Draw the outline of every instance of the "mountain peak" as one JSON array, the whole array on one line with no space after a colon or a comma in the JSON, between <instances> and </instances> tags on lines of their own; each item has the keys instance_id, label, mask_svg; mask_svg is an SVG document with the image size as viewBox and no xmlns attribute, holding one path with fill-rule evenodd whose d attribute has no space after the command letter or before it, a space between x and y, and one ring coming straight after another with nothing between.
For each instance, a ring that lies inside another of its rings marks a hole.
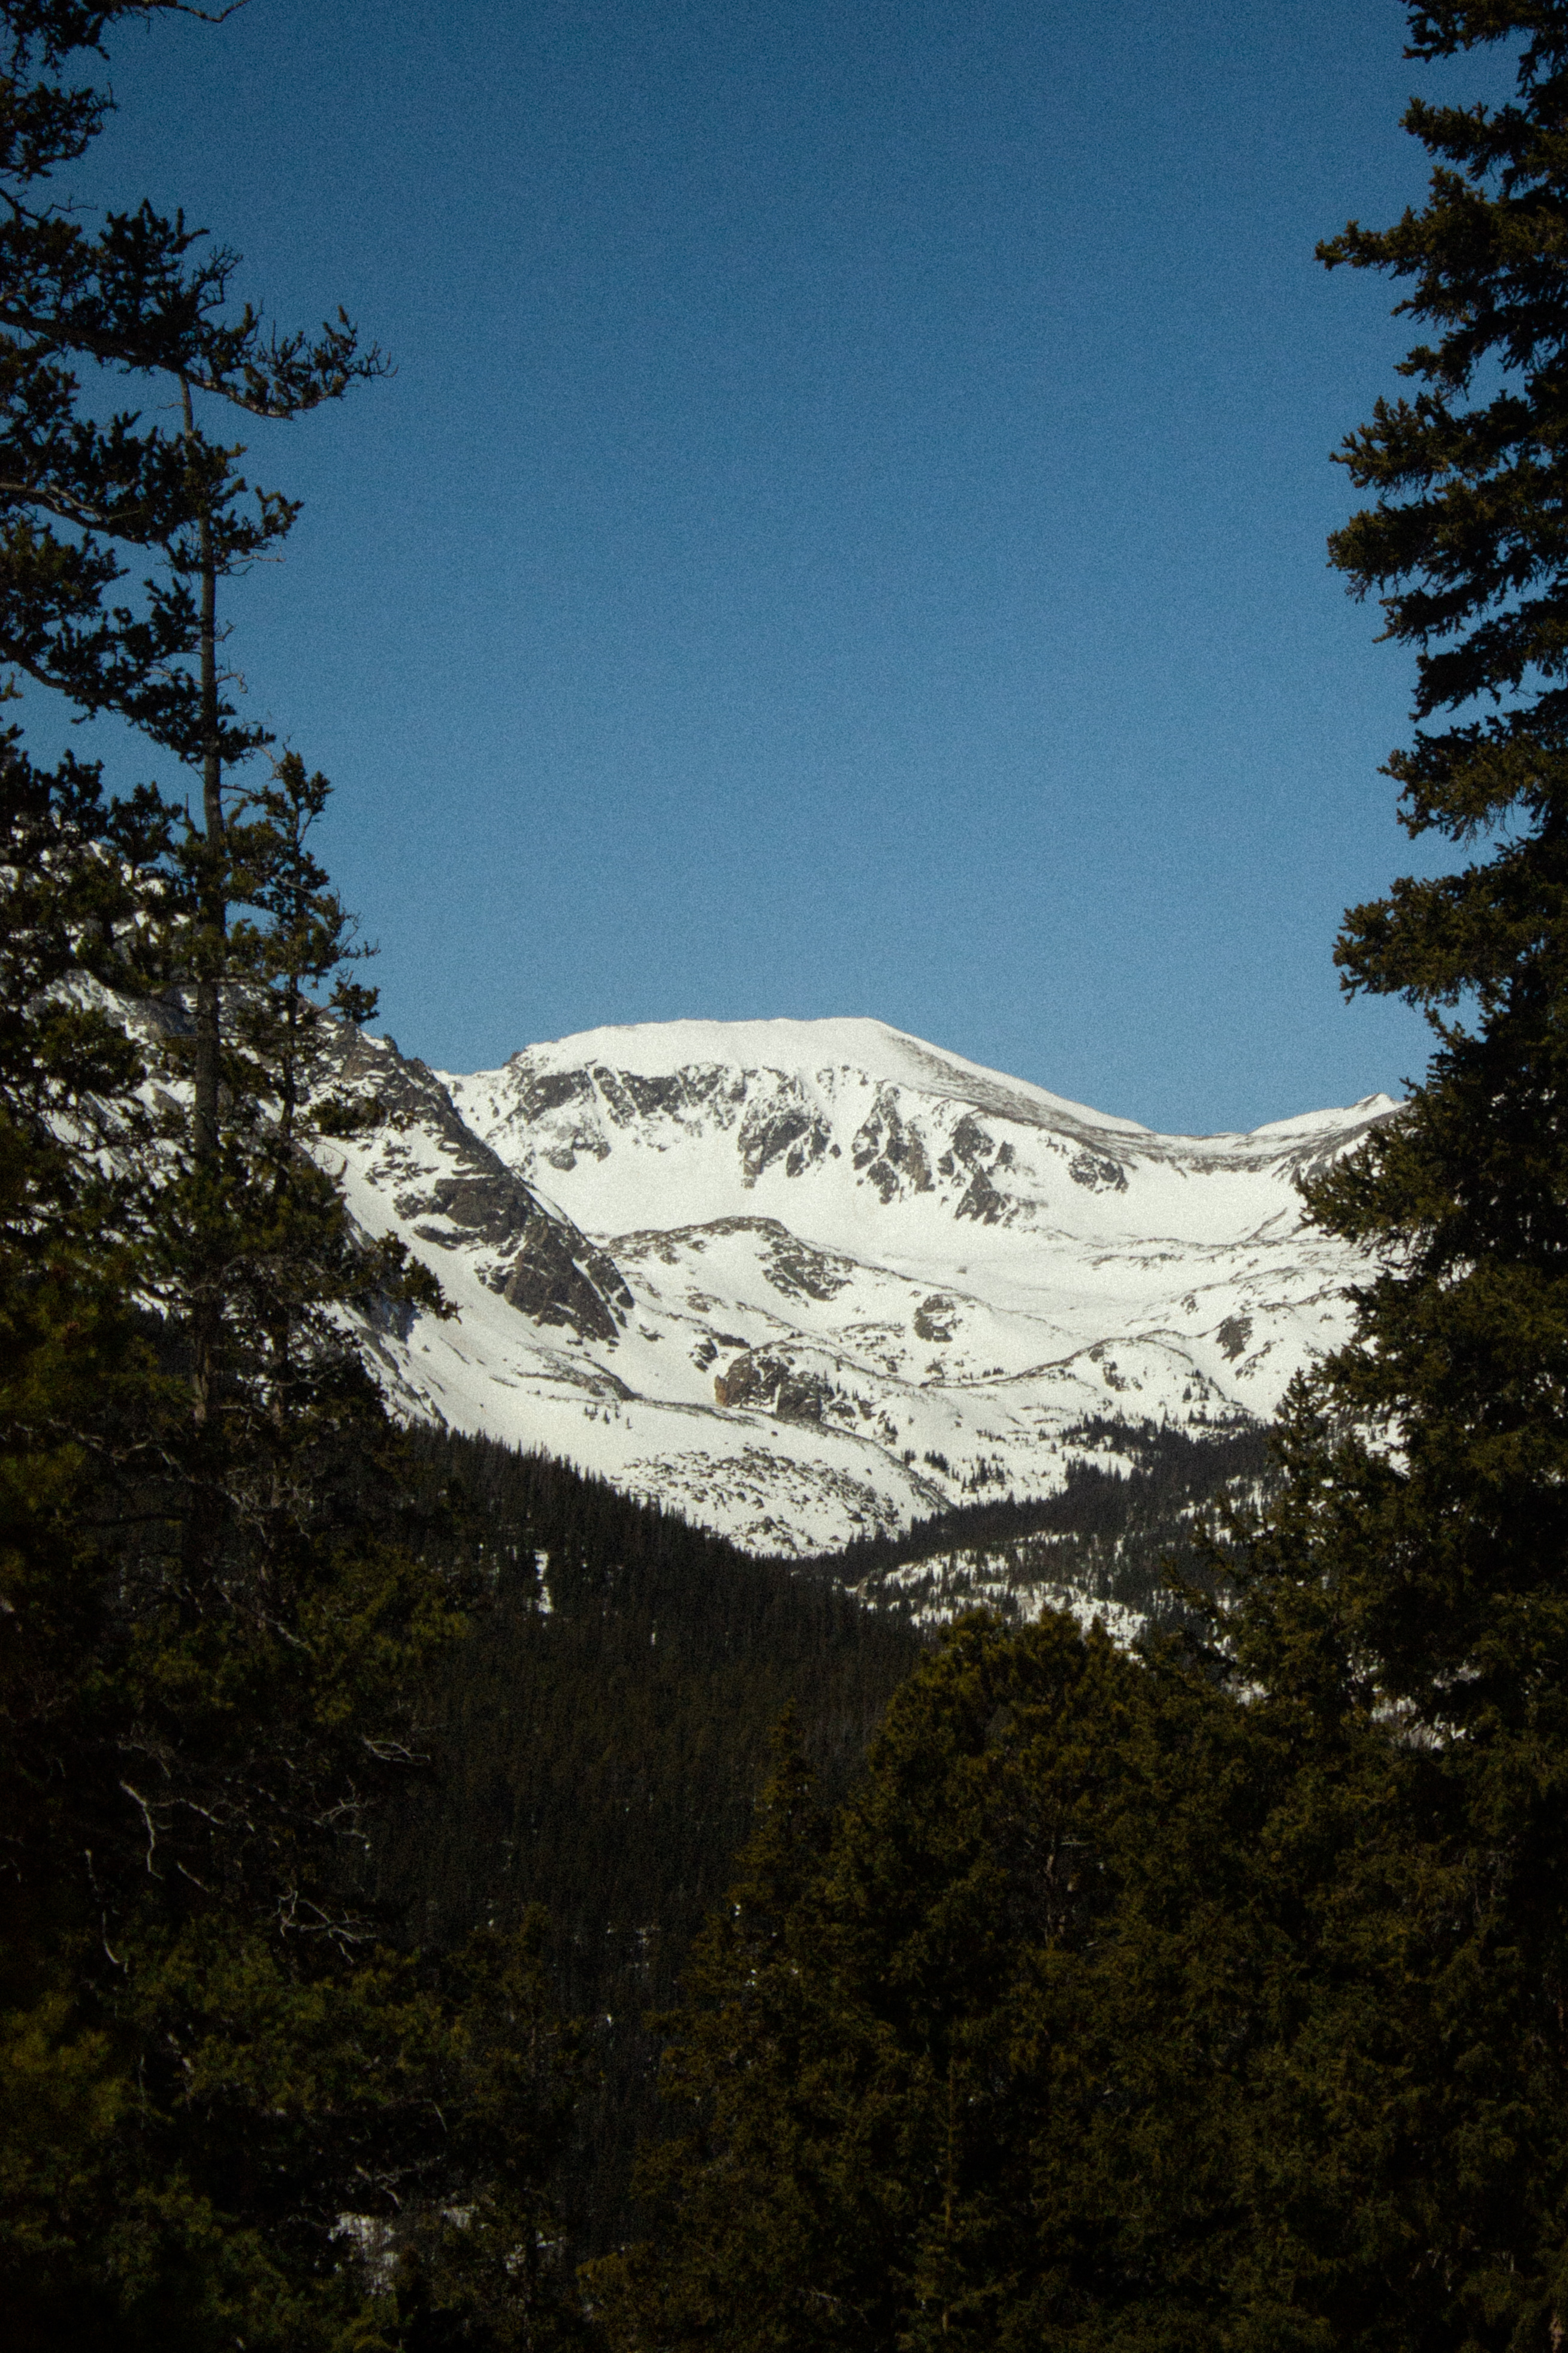
<instances>
[{"instance_id":1,"label":"mountain peak","mask_svg":"<svg viewBox=\"0 0 1568 2353\"><path fill-rule=\"evenodd\" d=\"M1123 1138L1220 1145L1300 1138L1348 1129L1385 1116L1398 1105L1386 1094L1369 1094L1350 1106L1319 1109L1261 1124L1251 1132L1224 1131L1162 1139L1144 1124L1098 1110L1022 1079L989 1068L868 1016L840 1016L808 1019L784 1018L729 1021L704 1018L600 1027L525 1047L509 1058L508 1070L523 1068L535 1076L603 1068L644 1078L671 1078L693 1069L766 1070L805 1081L829 1071L855 1073L869 1080L952 1101L1028 1124L1092 1129Z\"/></svg>"},{"instance_id":2,"label":"mountain peak","mask_svg":"<svg viewBox=\"0 0 1568 2353\"><path fill-rule=\"evenodd\" d=\"M870 1079L1031 1121L1067 1119L1134 1137L1151 1133L1142 1124L1094 1110L1032 1083L987 1068L868 1016L842 1016L811 1019L778 1018L727 1021L701 1018L602 1027L528 1047L510 1057L508 1067L524 1064L535 1074L601 1067L645 1077L671 1077L694 1067L768 1070L806 1079L826 1071L851 1071Z\"/></svg>"}]
</instances>

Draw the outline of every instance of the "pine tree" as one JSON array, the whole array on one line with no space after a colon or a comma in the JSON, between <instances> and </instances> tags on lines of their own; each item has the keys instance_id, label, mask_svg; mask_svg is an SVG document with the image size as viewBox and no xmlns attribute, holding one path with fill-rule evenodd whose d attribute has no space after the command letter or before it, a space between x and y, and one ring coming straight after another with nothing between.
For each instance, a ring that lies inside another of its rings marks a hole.
<instances>
[{"instance_id":1,"label":"pine tree","mask_svg":"<svg viewBox=\"0 0 1568 2353\"><path fill-rule=\"evenodd\" d=\"M1401 365L1413 391L1378 406L1341 453L1354 486L1374 496L1331 543L1355 593L1381 596L1388 637L1416 650L1415 733L1388 763L1408 833L1456 846L1455 871L1397 881L1386 898L1351 911L1337 952L1347 990L1400 995L1429 1015L1437 1046L1425 1082L1366 1150L1309 1188L1312 1216L1369 1253L1352 1340L1291 1400L1282 1432L1288 1486L1272 1527L1252 1546L1237 1632L1243 1671L1324 1725L1360 1718L1389 1731L1390 1874L1381 1932L1369 1914L1357 1932L1379 2015L1362 2051L1373 2123L1327 2126L1317 2158L1387 2208L1388 2232L1363 2273L1363 2325L1409 2345L1556 2343L1568 2311L1568 10L1557 0L1411 6L1409 56L1435 60L1501 40L1517 58L1516 95L1502 106L1411 103L1405 121L1436 160L1427 203L1384 232L1352 225L1321 250L1327 264L1388 271L1405 289L1398 310L1427 330ZM1334 2111L1307 2071L1299 2114Z\"/></svg>"},{"instance_id":2,"label":"pine tree","mask_svg":"<svg viewBox=\"0 0 1568 2353\"><path fill-rule=\"evenodd\" d=\"M422 1751L415 1715L424 1657L454 1631L461 1592L421 1560L422 1531L401 1501L400 1449L353 1344L349 1315L377 1299L437 1302L430 1279L357 1234L311 1144L368 1113L332 1084L334 1017L363 1018L374 997L343 972L353 930L309 844L327 787L289 754L256 786L233 773L268 740L231 708L220 664L222 583L292 526L292 502L247 487L234 449L203 431L204 401L268 418L299 415L380 367L342 321L313 338L278 335L227 299L236 261L144 206L90 228L40 187L94 135L107 101L58 74L118 19L160 7L3 0L9 50L0 109L0 659L89 713L115 712L200 776L199 817L151 789L115 803L79 763L38 771L13 731L0 751L6 852L0 889L0 1330L4 1332L0 1810L9 1886L0 1978L0 2298L17 2345L544 2345L563 2307L543 2188L565 2077L528 1943L478 1945L449 1971L383 1948L362 1884L366 1810ZM85 415L76 369L85 361L178 400L176 426ZM151 565L145 593L121 605L128 568Z\"/></svg>"},{"instance_id":3,"label":"pine tree","mask_svg":"<svg viewBox=\"0 0 1568 2353\"><path fill-rule=\"evenodd\" d=\"M208 1263L193 1267L186 1312L195 1419L204 1426L221 1411L226 1251L232 1251L235 1124L222 1107L254 1092L256 1063L236 1065L227 999L258 981L227 935L237 906L267 870L266 797L234 806L234 773L272 740L265 728L244 721L231 699L220 600L226 582L279 548L298 519L298 502L251 484L238 468L245 449L215 438L203 417L289 421L386 371L342 315L313 334L281 332L230 294L240 258L147 206L109 216L97 230L47 201L47 182L100 128L106 101L91 90L63 90L47 78L75 49L96 45L112 18L153 8L26 7L11 10L13 112L36 128L13 148L0 263L0 659L67 697L84 717L113 712L198 774L200 817L184 820L176 867L184 887L179 953L188 995L189 1180L184 1215ZM120 411L105 427L83 417L76 370L84 363L130 381L156 412ZM122 604L130 559L153 565L136 601ZM362 1018L374 1000L361 990L355 1002Z\"/></svg>"}]
</instances>

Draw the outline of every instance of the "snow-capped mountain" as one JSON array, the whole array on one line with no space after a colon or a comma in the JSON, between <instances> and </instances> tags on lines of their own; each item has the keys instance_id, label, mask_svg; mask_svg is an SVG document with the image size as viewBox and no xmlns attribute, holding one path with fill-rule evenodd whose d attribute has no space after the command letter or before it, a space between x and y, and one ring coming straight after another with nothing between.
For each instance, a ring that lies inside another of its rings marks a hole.
<instances>
[{"instance_id":1,"label":"snow-capped mountain","mask_svg":"<svg viewBox=\"0 0 1568 2353\"><path fill-rule=\"evenodd\" d=\"M458 1315L374 1335L384 1378L402 1409L553 1452L763 1551L816 1551L989 1492L1050 1493L1103 1419L1213 1425L1272 1412L1291 1374L1345 1331L1344 1286L1356 1271L1344 1248L1303 1229L1295 1178L1353 1145L1397 1107L1384 1095L1240 1134L1167 1137L986 1070L870 1019L679 1023L600 1029L522 1050L501 1069L458 1077L402 1059L390 1040L354 1039L345 1073L383 1098L389 1122L346 1151L344 1176L354 1212L371 1230L399 1229L437 1271Z\"/></svg>"}]
</instances>

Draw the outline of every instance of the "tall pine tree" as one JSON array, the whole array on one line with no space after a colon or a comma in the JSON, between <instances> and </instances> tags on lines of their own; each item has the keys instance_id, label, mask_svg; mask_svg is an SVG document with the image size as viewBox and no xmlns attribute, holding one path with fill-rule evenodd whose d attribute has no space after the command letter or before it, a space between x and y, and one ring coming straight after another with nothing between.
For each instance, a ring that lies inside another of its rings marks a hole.
<instances>
[{"instance_id":1,"label":"tall pine tree","mask_svg":"<svg viewBox=\"0 0 1568 2353\"><path fill-rule=\"evenodd\" d=\"M1300 2081L1301 2147L1387 2224L1362 2278L1364 2327L1408 2345L1556 2345L1568 2320L1568 8L1558 0L1457 0L1409 9L1411 57L1436 60L1500 41L1514 57L1515 95L1500 106L1412 102L1405 121L1436 160L1426 203L1383 232L1352 224L1321 251L1327 264L1388 272L1422 333L1400 367L1410 390L1378 405L1341 452L1352 483L1373 497L1331 543L1355 593L1381 598L1388 637L1415 651L1415 734L1388 762L1408 833L1453 846L1452 868L1351 911L1337 952L1347 990L1401 995L1431 1018L1436 1051L1405 1113L1309 1190L1313 1217L1369 1253L1353 1337L1291 1401L1282 1432L1289 1482L1272 1527L1251 1546L1237 1632L1244 1672L1323 1725L1358 1718L1384 1726L1395 1802L1389 1891L1373 1978L1383 2025L1360 2048L1368 2089L1358 2124L1310 2070Z\"/></svg>"},{"instance_id":2,"label":"tall pine tree","mask_svg":"<svg viewBox=\"0 0 1568 2353\"><path fill-rule=\"evenodd\" d=\"M116 803L81 763L38 769L14 730L0 750L0 958L8 989L0 1028L0 1833L7 1896L0 1965L0 2297L14 2342L110 2347L545 2345L572 2328L542 2189L571 2070L530 1938L481 1938L447 1971L382 1948L356 1879L367 1808L421 1749L413 1716L421 1659L454 1629L456 1599L399 1502L398 1446L353 1346L348 1312L390 1294L435 1301L429 1280L359 1237L310 1144L360 1113L331 1086L331 1007L360 1018L373 1000L343 970L353 930L310 846L327 788L290 754L258 785L235 771L268 740L232 708L221 662L223 582L292 526L292 502L250 488L203 416L293 417L378 369L342 321L313 337L280 336L228 298L236 260L144 206L94 226L49 202L49 175L84 152L107 102L61 70L141 5L0 0L0 661L89 714L116 714L200 780L195 812L147 787ZM79 380L87 368L124 377L160 409L94 420Z\"/></svg>"}]
</instances>

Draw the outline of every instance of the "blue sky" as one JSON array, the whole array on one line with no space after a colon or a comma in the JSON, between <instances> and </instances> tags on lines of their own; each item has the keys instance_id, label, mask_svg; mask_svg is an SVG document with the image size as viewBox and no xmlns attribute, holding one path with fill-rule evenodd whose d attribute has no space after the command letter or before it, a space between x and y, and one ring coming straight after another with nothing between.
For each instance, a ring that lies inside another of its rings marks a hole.
<instances>
[{"instance_id":1,"label":"blue sky","mask_svg":"<svg viewBox=\"0 0 1568 2353\"><path fill-rule=\"evenodd\" d=\"M1379 223L1421 195L1426 161L1396 118L1425 70L1405 63L1394 0L254 0L222 30L166 22L113 49L118 116L78 183L83 195L178 205L247 256L242 282L287 324L345 305L398 367L331 414L253 435L253 473L306 501L287 559L235 592L233 651L256 707L338 786L326 854L380 955L384 1020L405 1049L458 1069L601 1021L868 1013L1105 1109L1173 1129L1237 1127L1397 1084L1425 1061L1425 1029L1400 1007L1343 1005L1330 960L1340 910L1412 862L1377 765L1405 732L1409 666L1327 568L1322 542L1351 500L1329 451L1393 383L1404 338L1382 281L1320 269L1311 248L1352 214ZM1468 92L1499 78L1473 62L1443 77Z\"/></svg>"}]
</instances>

